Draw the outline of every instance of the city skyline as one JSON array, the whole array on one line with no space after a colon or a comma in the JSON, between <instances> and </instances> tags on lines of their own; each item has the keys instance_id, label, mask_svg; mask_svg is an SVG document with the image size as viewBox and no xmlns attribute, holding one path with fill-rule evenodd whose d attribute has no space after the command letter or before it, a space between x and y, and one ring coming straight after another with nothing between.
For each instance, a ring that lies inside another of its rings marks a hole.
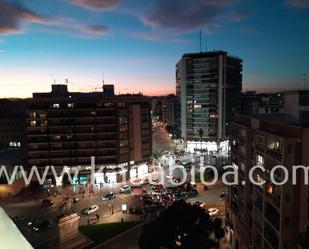
<instances>
[{"instance_id":1,"label":"city skyline","mask_svg":"<svg viewBox=\"0 0 309 249\"><path fill-rule=\"evenodd\" d=\"M142 92L146 95L163 95L175 92L175 65L184 52L199 52L199 30L203 31L202 50L208 50L221 49L238 56L244 60L244 72L243 89L262 91L279 91L304 88L305 74L309 75L307 58L309 49L306 45L309 39L309 23L308 12L309 2L305 0L284 0L275 2L230 0L218 1L209 0L187 1L151 1L97 0L85 1L81 0L33 1L17 1L0 0L0 8L0 72L1 76L0 81L1 97L30 97L33 91L49 91L52 82L63 83L69 78L69 90L74 91L92 91L101 87L103 77L106 83L116 84L116 93L133 93Z\"/></svg>"}]
</instances>

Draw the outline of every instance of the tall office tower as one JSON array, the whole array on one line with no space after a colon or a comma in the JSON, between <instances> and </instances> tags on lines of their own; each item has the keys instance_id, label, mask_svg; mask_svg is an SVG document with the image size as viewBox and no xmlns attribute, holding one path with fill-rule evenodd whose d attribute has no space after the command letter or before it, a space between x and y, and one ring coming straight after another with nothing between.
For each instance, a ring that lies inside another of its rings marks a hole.
<instances>
[{"instance_id":1,"label":"tall office tower","mask_svg":"<svg viewBox=\"0 0 309 249\"><path fill-rule=\"evenodd\" d=\"M181 106L181 136L187 141L187 145L199 147L196 142L202 140L211 144L204 143L208 150L216 149L219 142L227 139L229 134L230 121L232 120L234 113L239 111L240 107L240 98L242 86L242 60L236 57L229 56L226 51L213 51L211 52L205 52L184 54L176 66L176 95L180 98Z\"/></svg>"},{"instance_id":2,"label":"tall office tower","mask_svg":"<svg viewBox=\"0 0 309 249\"><path fill-rule=\"evenodd\" d=\"M80 165L86 177L90 174L89 167L93 155L97 166L105 166L106 170L103 174L97 176L96 183L114 183L119 181L121 166L124 166L129 177L133 178L148 172L147 162L151 154L152 146L150 110L151 106L150 98L139 95L112 95L109 91L88 93L69 92L66 85L53 85L51 93L33 93L33 98L28 101L27 108L27 135L28 165L42 167L49 165L57 166L60 171L65 165L69 169Z\"/></svg>"}]
</instances>

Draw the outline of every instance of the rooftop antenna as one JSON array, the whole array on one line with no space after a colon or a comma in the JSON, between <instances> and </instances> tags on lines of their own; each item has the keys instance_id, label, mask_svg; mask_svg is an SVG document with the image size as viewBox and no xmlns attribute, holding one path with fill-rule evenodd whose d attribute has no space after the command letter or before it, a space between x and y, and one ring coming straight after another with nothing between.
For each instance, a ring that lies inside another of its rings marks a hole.
<instances>
[{"instance_id":1,"label":"rooftop antenna","mask_svg":"<svg viewBox=\"0 0 309 249\"><path fill-rule=\"evenodd\" d=\"M306 73L304 73L303 75L304 79L303 77L304 83L304 90L306 90Z\"/></svg>"},{"instance_id":2,"label":"rooftop antenna","mask_svg":"<svg viewBox=\"0 0 309 249\"><path fill-rule=\"evenodd\" d=\"M207 51L207 35L205 35L205 51Z\"/></svg>"}]
</instances>

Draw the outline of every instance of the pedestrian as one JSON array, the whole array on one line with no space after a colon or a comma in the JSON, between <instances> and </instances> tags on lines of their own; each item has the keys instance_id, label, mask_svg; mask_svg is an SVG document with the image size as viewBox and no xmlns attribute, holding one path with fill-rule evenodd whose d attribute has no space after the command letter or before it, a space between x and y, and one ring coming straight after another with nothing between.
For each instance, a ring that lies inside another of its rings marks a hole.
<instances>
[{"instance_id":1,"label":"pedestrian","mask_svg":"<svg viewBox=\"0 0 309 249\"><path fill-rule=\"evenodd\" d=\"M121 219L121 223L124 223L124 221L122 217Z\"/></svg>"},{"instance_id":2,"label":"pedestrian","mask_svg":"<svg viewBox=\"0 0 309 249\"><path fill-rule=\"evenodd\" d=\"M88 226L90 222L88 217L87 220Z\"/></svg>"},{"instance_id":3,"label":"pedestrian","mask_svg":"<svg viewBox=\"0 0 309 249\"><path fill-rule=\"evenodd\" d=\"M100 216L99 214L96 214L97 222L99 222Z\"/></svg>"}]
</instances>

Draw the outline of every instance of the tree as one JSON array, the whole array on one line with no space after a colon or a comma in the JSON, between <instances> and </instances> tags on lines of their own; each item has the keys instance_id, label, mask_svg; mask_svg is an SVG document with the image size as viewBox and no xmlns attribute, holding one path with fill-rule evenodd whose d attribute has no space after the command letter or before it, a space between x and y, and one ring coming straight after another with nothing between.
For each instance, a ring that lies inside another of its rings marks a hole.
<instances>
[{"instance_id":1,"label":"tree","mask_svg":"<svg viewBox=\"0 0 309 249\"><path fill-rule=\"evenodd\" d=\"M221 220L219 219L212 220L208 213L203 209L196 205L192 205L185 202L177 202L165 210L164 210L156 220L144 225L143 230L138 243L140 249L156 249L163 248L172 249L176 248L183 249L208 249L219 248L219 240L224 236L224 232L221 227Z\"/></svg>"},{"instance_id":2,"label":"tree","mask_svg":"<svg viewBox=\"0 0 309 249\"><path fill-rule=\"evenodd\" d=\"M202 152L202 141L204 133L204 131L201 127L199 130L199 134L201 145L201 154Z\"/></svg>"}]
</instances>

